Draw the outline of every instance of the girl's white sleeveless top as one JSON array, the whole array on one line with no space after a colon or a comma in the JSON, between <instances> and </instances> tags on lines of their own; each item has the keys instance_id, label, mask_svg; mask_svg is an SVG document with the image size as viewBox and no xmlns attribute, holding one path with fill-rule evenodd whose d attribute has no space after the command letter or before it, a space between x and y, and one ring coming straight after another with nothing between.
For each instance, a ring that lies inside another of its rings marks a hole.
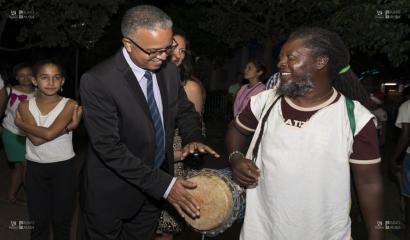
<instances>
[{"instance_id":1,"label":"girl's white sleeveless top","mask_svg":"<svg viewBox=\"0 0 410 240\"><path fill-rule=\"evenodd\" d=\"M64 134L50 141L43 144L37 146L33 145L31 141L27 137L26 144L26 159L32 161L40 163L49 163L58 162L70 159L75 156L72 143L72 132L69 132L69 134ZM29 100L29 110L38 125L36 126L47 127L51 126L60 113L61 113L69 99L64 97L47 115L42 115L36 103L35 98Z\"/></svg>"}]
</instances>

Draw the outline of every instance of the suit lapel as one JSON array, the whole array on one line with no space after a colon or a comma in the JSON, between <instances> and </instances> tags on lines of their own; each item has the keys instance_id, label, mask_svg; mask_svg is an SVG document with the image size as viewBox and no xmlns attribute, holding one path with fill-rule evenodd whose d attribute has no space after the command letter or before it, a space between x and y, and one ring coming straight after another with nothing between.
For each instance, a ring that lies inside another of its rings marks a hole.
<instances>
[{"instance_id":1,"label":"suit lapel","mask_svg":"<svg viewBox=\"0 0 410 240\"><path fill-rule=\"evenodd\" d=\"M125 72L124 75L125 78L130 88L134 94L132 95L136 98L137 102L141 107L144 111L144 112L150 120L151 118L151 116L149 110L147 101L141 88L139 84L138 85L138 81L135 76L131 69L130 70Z\"/></svg>"},{"instance_id":2,"label":"suit lapel","mask_svg":"<svg viewBox=\"0 0 410 240\"><path fill-rule=\"evenodd\" d=\"M134 92L133 96L136 98L136 102L140 105L147 117L152 121L147 101L141 88L134 74L125 59L121 51L119 51L116 56L116 60L119 70L123 72L125 78L130 88ZM160 90L163 108L164 127L166 126L168 113L168 88L166 82L166 78L163 70L161 68L159 71L155 72L158 84Z\"/></svg>"},{"instance_id":3,"label":"suit lapel","mask_svg":"<svg viewBox=\"0 0 410 240\"><path fill-rule=\"evenodd\" d=\"M122 53L122 51L119 51L116 56L116 60L118 68L123 74L124 78L126 81L129 87L134 94L132 94L136 100L137 104L139 104L143 110L144 114L146 114L146 117L152 121L147 102L143 92L134 74L125 59Z\"/></svg>"}]
</instances>

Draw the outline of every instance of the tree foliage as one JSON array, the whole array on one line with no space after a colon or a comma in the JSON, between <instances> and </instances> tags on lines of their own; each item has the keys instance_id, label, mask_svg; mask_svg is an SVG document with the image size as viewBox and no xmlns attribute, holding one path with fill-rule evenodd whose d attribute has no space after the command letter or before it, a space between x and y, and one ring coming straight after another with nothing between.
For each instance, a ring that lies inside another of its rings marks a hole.
<instances>
[{"instance_id":1,"label":"tree foliage","mask_svg":"<svg viewBox=\"0 0 410 240\"><path fill-rule=\"evenodd\" d=\"M202 16L198 22L201 29L218 37L220 41L234 48L255 39L267 46L268 52L271 48L270 44L275 44L285 39L290 32L303 25L312 25L321 26L338 32L352 50L361 51L370 55L381 53L386 55L392 64L397 66L407 61L410 50L410 37L409 19L410 1L406 0L324 0L320 1L306 0L301 1L293 0L260 0L256 1L246 0L186 0L187 3L191 4L202 12L197 16ZM386 13L390 13L390 18L386 18ZM391 18L394 14L398 19ZM379 16L380 11L384 17Z\"/></svg>"},{"instance_id":2,"label":"tree foliage","mask_svg":"<svg viewBox=\"0 0 410 240\"><path fill-rule=\"evenodd\" d=\"M353 51L363 52L369 55L384 53L393 65L400 65L407 61L410 50L410 34L409 21L410 1L406 0L259 0L188 0L178 2L155 0L156 5L169 8L165 9L170 15L190 36L198 53L210 55L227 55L231 49L256 41L265 46L266 59L268 67L272 61L272 50L274 45L286 39L290 32L303 25L318 25L338 32ZM144 1L115 0L0 0L0 50L6 50L10 48L28 48L33 46L52 47L64 47L74 45L91 49L103 36L112 16L118 12L120 7L127 4L134 5ZM11 10L24 10L33 13L34 18L16 19L9 18ZM4 41L11 38L3 33L7 26L16 28L12 35L17 35L18 45ZM395 19L378 16L379 11L385 16L386 11L395 11L400 18Z\"/></svg>"},{"instance_id":3,"label":"tree foliage","mask_svg":"<svg viewBox=\"0 0 410 240\"><path fill-rule=\"evenodd\" d=\"M76 45L81 47L90 48L99 40L104 33L104 29L109 23L110 17L117 12L119 7L123 0L89 0L85 1L81 0L34 0L24 1L20 0L10 1L0 0L0 9L1 13L0 26L0 46L2 42L3 32L8 24L15 24L19 29L17 40L23 45L27 47L35 46L56 47L56 46L65 47L71 45ZM11 16L12 11L22 10L26 13L24 17L15 19ZM2 49L8 48L3 46Z\"/></svg>"}]
</instances>

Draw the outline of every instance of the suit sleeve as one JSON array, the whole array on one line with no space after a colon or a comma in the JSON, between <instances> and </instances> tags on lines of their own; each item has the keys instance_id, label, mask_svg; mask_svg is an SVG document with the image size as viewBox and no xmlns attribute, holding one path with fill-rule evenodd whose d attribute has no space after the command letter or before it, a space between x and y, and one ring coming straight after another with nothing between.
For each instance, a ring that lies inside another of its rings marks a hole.
<instances>
[{"instance_id":1,"label":"suit sleeve","mask_svg":"<svg viewBox=\"0 0 410 240\"><path fill-rule=\"evenodd\" d=\"M147 165L139 158L134 155L121 140L119 133L119 128L120 120L118 116L116 104L113 97L110 93L111 89L98 81L98 79L87 72L81 79L80 86L80 92L84 111L83 113L84 123L87 130L92 148L100 160L117 175L137 187L142 191L156 199L161 199L172 180L173 177L158 169L154 169Z\"/></svg>"}]
</instances>

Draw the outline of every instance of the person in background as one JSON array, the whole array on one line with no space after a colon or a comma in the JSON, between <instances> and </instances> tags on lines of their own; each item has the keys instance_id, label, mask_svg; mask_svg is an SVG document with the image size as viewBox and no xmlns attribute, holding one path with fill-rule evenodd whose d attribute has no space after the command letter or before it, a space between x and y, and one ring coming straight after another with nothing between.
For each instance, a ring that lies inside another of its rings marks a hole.
<instances>
[{"instance_id":1,"label":"person in background","mask_svg":"<svg viewBox=\"0 0 410 240\"><path fill-rule=\"evenodd\" d=\"M384 97L382 93L380 92L377 92L370 94L370 102L368 105L369 110L375 115L377 122L377 126L379 141L380 146L382 146L385 144L386 140L387 122L388 118L386 110L383 107Z\"/></svg>"},{"instance_id":2,"label":"person in background","mask_svg":"<svg viewBox=\"0 0 410 240\"><path fill-rule=\"evenodd\" d=\"M265 66L260 62L256 60L251 60L253 61L248 62L244 70L244 78L250 82L247 84L243 85L237 93L236 96L233 109L234 113L235 118L247 105L251 97L265 90L265 86L262 82L263 80L263 76L266 70Z\"/></svg>"},{"instance_id":3,"label":"person in background","mask_svg":"<svg viewBox=\"0 0 410 240\"><path fill-rule=\"evenodd\" d=\"M5 84L4 86L4 81L1 75L0 76L0 109L1 113L0 113L1 115L4 114L5 107L5 103L7 99L7 93L5 87L4 89ZM1 127L0 130L2 130ZM1 135L1 131L0 133Z\"/></svg>"},{"instance_id":4,"label":"person in background","mask_svg":"<svg viewBox=\"0 0 410 240\"><path fill-rule=\"evenodd\" d=\"M268 90L268 89L272 89L277 86L279 85L280 75L280 74L281 73L277 72L273 74L272 74L267 81L265 85L265 89Z\"/></svg>"},{"instance_id":5,"label":"person in background","mask_svg":"<svg viewBox=\"0 0 410 240\"><path fill-rule=\"evenodd\" d=\"M186 37L183 31L176 28L174 30L174 39L178 45L174 50L171 56L172 62L174 62L178 68L180 75L182 84L184 88L186 94L189 101L193 103L196 111L200 116L201 123L203 136L205 136L205 125L203 121L204 106L206 98L206 91L201 82L195 73L194 69L194 65L191 53L189 46L189 42ZM174 159L179 160L181 155L180 150L181 145L178 151L174 151Z\"/></svg>"},{"instance_id":6,"label":"person in background","mask_svg":"<svg viewBox=\"0 0 410 240\"><path fill-rule=\"evenodd\" d=\"M174 39L177 44L176 48L173 51L171 57L172 62L177 66L181 75L182 84L187 95L189 101L193 103L197 112L202 116L205 102L206 93L204 88L201 82L198 78L194 72L194 68L192 56L189 47L189 42L186 38L185 34L179 29L174 29Z\"/></svg>"},{"instance_id":7,"label":"person in background","mask_svg":"<svg viewBox=\"0 0 410 240\"><path fill-rule=\"evenodd\" d=\"M10 188L8 196L8 202L15 203L17 199L17 195L19 190L24 183L25 176L26 162L25 158L26 150L25 146L26 138L24 132L21 131L15 123L16 113L18 107L21 102L28 100L34 97L35 91L32 84L33 76L32 70L30 65L26 63L21 63L14 66L13 71L13 75L19 84L12 87L6 87L7 94L3 95L2 101L7 101L5 109L5 115L2 124L2 139L6 155L9 162L13 163Z\"/></svg>"},{"instance_id":8,"label":"person in background","mask_svg":"<svg viewBox=\"0 0 410 240\"><path fill-rule=\"evenodd\" d=\"M229 86L228 90L228 94L230 98L229 100L233 103L235 99L237 93L244 83L243 84L244 80L243 75L241 72L238 72L236 76L235 82Z\"/></svg>"},{"instance_id":9,"label":"person in background","mask_svg":"<svg viewBox=\"0 0 410 240\"><path fill-rule=\"evenodd\" d=\"M7 106L8 96L7 91L5 87L4 81L1 75L0 76L0 122L2 122L5 116L5 111ZM1 125L0 126L0 136L2 133L3 129Z\"/></svg>"},{"instance_id":10,"label":"person in background","mask_svg":"<svg viewBox=\"0 0 410 240\"><path fill-rule=\"evenodd\" d=\"M243 78L243 73L241 72L237 72L235 76L235 82L230 85L229 85L227 93L227 107L226 112L227 110L227 115L231 121L232 117L233 119L233 107L235 100L237 94L239 90L242 86L248 82L248 81Z\"/></svg>"},{"instance_id":11,"label":"person in background","mask_svg":"<svg viewBox=\"0 0 410 240\"><path fill-rule=\"evenodd\" d=\"M405 229L405 233L406 239L410 239L410 87L408 87L403 91L404 95L407 100L401 104L399 108L398 113L395 124L396 127L400 128L400 135L395 148L391 160L392 168L394 175L398 177L401 189L401 194L403 198L404 206L404 213L406 225ZM405 154L404 158L401 157L404 150L405 150Z\"/></svg>"}]
</instances>

